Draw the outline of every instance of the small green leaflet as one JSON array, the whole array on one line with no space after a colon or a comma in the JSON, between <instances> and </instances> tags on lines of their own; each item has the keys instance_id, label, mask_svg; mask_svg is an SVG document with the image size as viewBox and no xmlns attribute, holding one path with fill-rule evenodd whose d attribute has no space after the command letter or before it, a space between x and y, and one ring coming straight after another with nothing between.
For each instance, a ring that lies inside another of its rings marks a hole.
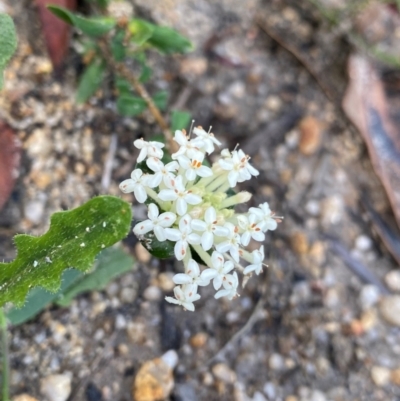
<instances>
[{"instance_id":1,"label":"small green leaflet","mask_svg":"<svg viewBox=\"0 0 400 401\"><path fill-rule=\"evenodd\" d=\"M15 52L17 45L17 39L15 31L15 27L12 19L6 14L0 13L0 90L3 85L3 73L7 63Z\"/></svg>"},{"instance_id":2,"label":"small green leaflet","mask_svg":"<svg viewBox=\"0 0 400 401\"><path fill-rule=\"evenodd\" d=\"M189 124L191 120L191 113L183 111L174 111L172 112L171 121L171 128L172 132L175 132L176 130L189 129Z\"/></svg>"},{"instance_id":3,"label":"small green leaflet","mask_svg":"<svg viewBox=\"0 0 400 401\"><path fill-rule=\"evenodd\" d=\"M0 263L0 307L9 301L18 306L23 306L28 291L36 287L41 287L51 292L59 291L62 272L67 269L74 268L85 272L92 266L96 255L102 250L114 244L126 236L129 230L132 217L131 207L128 203L116 197L110 196L99 196L85 203L84 205L70 211L59 212L52 215L49 231L38 238L24 234L13 237L17 250L17 256L15 260L9 263Z\"/></svg>"},{"instance_id":4,"label":"small green leaflet","mask_svg":"<svg viewBox=\"0 0 400 401\"><path fill-rule=\"evenodd\" d=\"M65 8L53 5L47 6L48 10L68 24L74 26L80 30L88 36L97 37L101 36L107 33L112 30L116 26L116 22L113 18L107 17L96 17L86 18L75 14L71 12Z\"/></svg>"},{"instance_id":5,"label":"small green leaflet","mask_svg":"<svg viewBox=\"0 0 400 401\"><path fill-rule=\"evenodd\" d=\"M86 102L96 91L102 83L105 71L105 65L101 60L95 59L86 69L80 78L76 96L77 103L82 104Z\"/></svg>"}]
</instances>

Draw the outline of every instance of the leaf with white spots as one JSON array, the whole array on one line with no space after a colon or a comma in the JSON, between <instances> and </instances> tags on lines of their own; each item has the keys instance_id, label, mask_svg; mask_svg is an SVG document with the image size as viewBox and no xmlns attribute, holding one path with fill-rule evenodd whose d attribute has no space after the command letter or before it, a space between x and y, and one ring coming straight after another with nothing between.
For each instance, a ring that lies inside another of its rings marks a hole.
<instances>
[{"instance_id":1,"label":"leaf with white spots","mask_svg":"<svg viewBox=\"0 0 400 401\"><path fill-rule=\"evenodd\" d=\"M128 233L132 217L131 208L128 203L116 197L110 196L98 196L79 207L70 211L58 212L51 216L50 230L39 238L24 234L15 236L14 241L18 251L16 259L9 263L0 263L0 307L7 302L11 302L18 306L22 306L29 290L35 287L41 287L51 292L56 292L60 287L60 281L62 273L65 269L74 268L84 272L90 269L93 264L95 256L104 248L109 247L125 237Z\"/></svg>"}]
</instances>

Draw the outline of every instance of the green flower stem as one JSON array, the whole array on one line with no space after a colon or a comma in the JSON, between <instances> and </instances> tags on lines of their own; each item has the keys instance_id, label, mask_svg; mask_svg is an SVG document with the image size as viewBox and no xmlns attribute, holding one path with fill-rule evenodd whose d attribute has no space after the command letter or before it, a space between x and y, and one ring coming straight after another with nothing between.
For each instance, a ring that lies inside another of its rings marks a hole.
<instances>
[{"instance_id":1,"label":"green flower stem","mask_svg":"<svg viewBox=\"0 0 400 401\"><path fill-rule=\"evenodd\" d=\"M9 401L9 371L8 350L8 344L7 325L7 321L4 312L3 308L0 308L0 320L1 340L2 362L2 401Z\"/></svg>"},{"instance_id":2,"label":"green flower stem","mask_svg":"<svg viewBox=\"0 0 400 401\"><path fill-rule=\"evenodd\" d=\"M212 192L217 188L224 184L226 184L225 183L227 179L227 173L223 174L219 177L206 186L206 191L208 192Z\"/></svg>"},{"instance_id":3,"label":"green flower stem","mask_svg":"<svg viewBox=\"0 0 400 401\"><path fill-rule=\"evenodd\" d=\"M218 191L221 192L225 193L226 192L231 188L229 183L227 180L219 189L218 187Z\"/></svg>"},{"instance_id":4,"label":"green flower stem","mask_svg":"<svg viewBox=\"0 0 400 401\"><path fill-rule=\"evenodd\" d=\"M212 261L210 255L205 251L204 250L201 245L191 245L203 261L205 264L205 265L209 267L212 266Z\"/></svg>"}]
</instances>

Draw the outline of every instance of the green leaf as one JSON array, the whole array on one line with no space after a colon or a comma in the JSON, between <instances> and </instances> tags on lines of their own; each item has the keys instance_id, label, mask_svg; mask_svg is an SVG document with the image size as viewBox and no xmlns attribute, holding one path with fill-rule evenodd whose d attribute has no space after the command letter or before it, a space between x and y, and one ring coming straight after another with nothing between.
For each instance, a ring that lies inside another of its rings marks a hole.
<instances>
[{"instance_id":1,"label":"green leaf","mask_svg":"<svg viewBox=\"0 0 400 401\"><path fill-rule=\"evenodd\" d=\"M0 263L0 307L7 302L12 302L17 306L22 306L29 290L39 286L51 292L59 291L61 274L65 270L71 268L86 271L92 266L95 255L103 249L112 245L126 236L130 228L131 216L131 208L129 204L116 197L110 196L99 196L89 201L82 206L70 211L59 212L52 215L49 232L39 237L35 237L23 234L15 236L14 241L17 248L17 258L11 263Z\"/></svg>"},{"instance_id":2,"label":"green leaf","mask_svg":"<svg viewBox=\"0 0 400 401\"><path fill-rule=\"evenodd\" d=\"M63 272L60 291L56 293L51 293L41 288L34 288L27 296L25 305L21 308L13 308L7 312L7 318L11 324L16 325L23 323L33 318L51 303L79 277L83 275L80 271L74 269L70 269Z\"/></svg>"},{"instance_id":3,"label":"green leaf","mask_svg":"<svg viewBox=\"0 0 400 401\"><path fill-rule=\"evenodd\" d=\"M124 42L125 35L125 31L121 29L119 29L112 38L111 41L111 51L115 60L118 61L122 61L125 57L126 54Z\"/></svg>"},{"instance_id":4,"label":"green leaf","mask_svg":"<svg viewBox=\"0 0 400 401\"><path fill-rule=\"evenodd\" d=\"M69 287L66 291L62 293L57 302L60 306L68 306L72 301L74 297L81 293L93 290L100 290L105 288L107 284L115 278L132 269L134 259L120 248L112 248L102 252L95 266L94 271L86 275L82 276Z\"/></svg>"},{"instance_id":5,"label":"green leaf","mask_svg":"<svg viewBox=\"0 0 400 401\"><path fill-rule=\"evenodd\" d=\"M171 121L171 129L173 133L177 130L187 129L189 128L189 124L191 120L191 113L183 111L177 111L177 110L172 112Z\"/></svg>"},{"instance_id":6,"label":"green leaf","mask_svg":"<svg viewBox=\"0 0 400 401\"><path fill-rule=\"evenodd\" d=\"M141 74L139 78L139 81L142 83L146 83L151 77L152 73L152 69L146 65L143 65L142 68Z\"/></svg>"},{"instance_id":7,"label":"green leaf","mask_svg":"<svg viewBox=\"0 0 400 401\"><path fill-rule=\"evenodd\" d=\"M3 85L3 75L6 65L14 53L16 49L17 45L17 40L14 23L10 16L6 14L0 13L0 90Z\"/></svg>"},{"instance_id":8,"label":"green leaf","mask_svg":"<svg viewBox=\"0 0 400 401\"><path fill-rule=\"evenodd\" d=\"M170 258L174 257L174 249L175 243L171 241L167 240L162 242L158 241L153 232L151 232L143 236L145 237L141 241L142 245L155 257L162 259Z\"/></svg>"},{"instance_id":9,"label":"green leaf","mask_svg":"<svg viewBox=\"0 0 400 401\"><path fill-rule=\"evenodd\" d=\"M76 96L76 100L78 104L82 104L86 102L96 91L100 86L103 80L104 75L105 71L105 64L99 60L94 60L86 69L82 75L79 83Z\"/></svg>"},{"instance_id":10,"label":"green leaf","mask_svg":"<svg viewBox=\"0 0 400 401\"><path fill-rule=\"evenodd\" d=\"M167 104L168 96L168 92L166 91L159 91L154 95L153 100L156 105L160 110L164 110L166 108Z\"/></svg>"},{"instance_id":11,"label":"green leaf","mask_svg":"<svg viewBox=\"0 0 400 401\"><path fill-rule=\"evenodd\" d=\"M54 5L50 5L46 7L55 15L61 19L68 24L72 25L79 29L85 34L89 36L96 37L102 36L112 30L116 24L116 22L113 18L109 17L95 17L87 18L77 15L62 7Z\"/></svg>"},{"instance_id":12,"label":"green leaf","mask_svg":"<svg viewBox=\"0 0 400 401\"><path fill-rule=\"evenodd\" d=\"M128 27L129 32L132 34L131 41L138 45L138 46L142 46L147 40L151 38L156 27L156 26L146 21L139 19L132 19L129 24Z\"/></svg>"},{"instance_id":13,"label":"green leaf","mask_svg":"<svg viewBox=\"0 0 400 401\"><path fill-rule=\"evenodd\" d=\"M117 89L120 95L128 95L131 93L132 89L131 85L130 84L125 78L118 76L117 76L115 80L115 86Z\"/></svg>"},{"instance_id":14,"label":"green leaf","mask_svg":"<svg viewBox=\"0 0 400 401\"><path fill-rule=\"evenodd\" d=\"M131 117L135 116L141 113L146 109L147 105L145 101L141 98L128 94L123 94L117 98L117 109L120 114L124 116Z\"/></svg>"},{"instance_id":15,"label":"green leaf","mask_svg":"<svg viewBox=\"0 0 400 401\"><path fill-rule=\"evenodd\" d=\"M155 28L150 39L148 41L149 44L158 50L162 53L166 54L177 53L186 53L193 50L194 47L192 43L186 38L173 29L167 27L155 26Z\"/></svg>"},{"instance_id":16,"label":"green leaf","mask_svg":"<svg viewBox=\"0 0 400 401\"><path fill-rule=\"evenodd\" d=\"M110 0L87 0L88 2L93 3L94 3L101 8L104 9L107 7L110 2Z\"/></svg>"}]
</instances>

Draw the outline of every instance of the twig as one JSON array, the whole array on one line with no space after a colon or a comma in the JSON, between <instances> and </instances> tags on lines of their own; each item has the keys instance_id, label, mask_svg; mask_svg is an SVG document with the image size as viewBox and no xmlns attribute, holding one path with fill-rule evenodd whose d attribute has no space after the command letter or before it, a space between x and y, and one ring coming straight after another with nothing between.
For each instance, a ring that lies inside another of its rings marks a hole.
<instances>
[{"instance_id":1,"label":"twig","mask_svg":"<svg viewBox=\"0 0 400 401\"><path fill-rule=\"evenodd\" d=\"M117 134L112 134L110 141L108 155L107 153L107 158L104 165L104 169L101 182L101 186L103 191L107 191L109 188L111 180L112 169L116 151L117 147L118 139Z\"/></svg>"},{"instance_id":2,"label":"twig","mask_svg":"<svg viewBox=\"0 0 400 401\"><path fill-rule=\"evenodd\" d=\"M256 21L259 27L270 37L294 57L295 57L300 64L304 66L304 67L314 79L321 89L325 95L331 102L335 103L335 99L328 87L322 82L318 75L310 65L308 61L299 53L295 47L285 42L263 21L259 18L257 18Z\"/></svg>"},{"instance_id":3,"label":"twig","mask_svg":"<svg viewBox=\"0 0 400 401\"><path fill-rule=\"evenodd\" d=\"M100 40L98 43L100 49L103 55L103 58L111 70L127 80L138 94L146 103L149 110L162 130L166 141L166 148L172 153L177 151L177 144L173 141L173 137L168 125L163 116L144 86L139 81L135 75L128 68L124 63L115 61L108 47L108 45L104 40Z\"/></svg>"},{"instance_id":4,"label":"twig","mask_svg":"<svg viewBox=\"0 0 400 401\"><path fill-rule=\"evenodd\" d=\"M2 361L2 401L9 401L9 366L8 349L7 322L5 314L3 308L0 308L0 321L1 339Z\"/></svg>"}]
</instances>

